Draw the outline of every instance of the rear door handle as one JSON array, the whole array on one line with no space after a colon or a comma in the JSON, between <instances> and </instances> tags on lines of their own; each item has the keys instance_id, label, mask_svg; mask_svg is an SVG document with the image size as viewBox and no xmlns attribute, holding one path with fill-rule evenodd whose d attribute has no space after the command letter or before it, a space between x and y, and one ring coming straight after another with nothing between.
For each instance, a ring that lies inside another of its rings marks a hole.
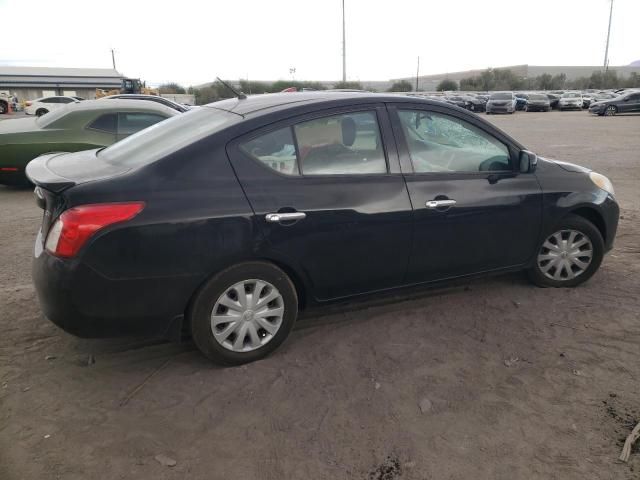
<instances>
[{"instance_id":1,"label":"rear door handle","mask_svg":"<svg viewBox=\"0 0 640 480\"><path fill-rule=\"evenodd\" d=\"M451 199L447 199L445 200L435 200L427 201L425 205L427 208L432 209L440 208L445 207L450 207L454 206L457 202L455 200Z\"/></svg>"},{"instance_id":2,"label":"rear door handle","mask_svg":"<svg viewBox=\"0 0 640 480\"><path fill-rule=\"evenodd\" d=\"M301 220L306 218L306 213L302 212L293 212L289 213L269 213L265 215L265 220L270 223L277 223L289 221L294 221Z\"/></svg>"}]
</instances>

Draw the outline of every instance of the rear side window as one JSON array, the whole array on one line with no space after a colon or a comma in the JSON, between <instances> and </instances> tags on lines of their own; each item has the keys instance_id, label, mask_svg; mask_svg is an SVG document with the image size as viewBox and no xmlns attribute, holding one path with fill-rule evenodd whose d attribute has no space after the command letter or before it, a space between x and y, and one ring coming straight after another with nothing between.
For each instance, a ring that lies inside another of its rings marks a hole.
<instances>
[{"instance_id":1,"label":"rear side window","mask_svg":"<svg viewBox=\"0 0 640 480\"><path fill-rule=\"evenodd\" d=\"M122 112L118 114L118 124L117 131L119 135L130 135L146 128L165 119L165 117L155 114L129 112Z\"/></svg>"},{"instance_id":2,"label":"rear side window","mask_svg":"<svg viewBox=\"0 0 640 480\"><path fill-rule=\"evenodd\" d=\"M262 135L242 144L240 149L274 170L289 175L350 175L387 173L387 165L375 112L355 112L316 119Z\"/></svg>"},{"instance_id":3,"label":"rear side window","mask_svg":"<svg viewBox=\"0 0 640 480\"><path fill-rule=\"evenodd\" d=\"M293 138L291 127L286 128L265 134L242 144L241 149L248 154L274 170L287 175L298 175L299 171L295 145Z\"/></svg>"},{"instance_id":4,"label":"rear side window","mask_svg":"<svg viewBox=\"0 0 640 480\"><path fill-rule=\"evenodd\" d=\"M58 99L59 103L66 104L75 102L74 101L74 99L70 98L62 98L62 97Z\"/></svg>"},{"instance_id":5,"label":"rear side window","mask_svg":"<svg viewBox=\"0 0 640 480\"><path fill-rule=\"evenodd\" d=\"M117 114L113 113L109 113L100 116L87 126L88 129L103 131L109 133L115 134L117 130Z\"/></svg>"}]
</instances>

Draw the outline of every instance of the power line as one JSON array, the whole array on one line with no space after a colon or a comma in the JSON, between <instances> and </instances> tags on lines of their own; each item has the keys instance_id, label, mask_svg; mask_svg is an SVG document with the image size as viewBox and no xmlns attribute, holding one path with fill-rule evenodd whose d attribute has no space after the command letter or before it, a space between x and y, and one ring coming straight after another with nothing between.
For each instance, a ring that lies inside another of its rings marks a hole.
<instances>
[{"instance_id":1,"label":"power line","mask_svg":"<svg viewBox=\"0 0 640 480\"><path fill-rule=\"evenodd\" d=\"M345 4L344 0L342 0L342 58L343 62L342 69L342 81L346 83L346 44L345 21Z\"/></svg>"}]
</instances>

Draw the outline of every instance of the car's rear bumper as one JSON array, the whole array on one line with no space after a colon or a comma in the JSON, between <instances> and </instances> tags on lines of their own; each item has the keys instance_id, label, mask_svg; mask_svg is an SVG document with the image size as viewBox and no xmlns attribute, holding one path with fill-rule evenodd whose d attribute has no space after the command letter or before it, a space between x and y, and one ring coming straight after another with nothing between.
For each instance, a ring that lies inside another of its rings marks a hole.
<instances>
[{"instance_id":1,"label":"car's rear bumper","mask_svg":"<svg viewBox=\"0 0 640 480\"><path fill-rule=\"evenodd\" d=\"M113 337L134 335L155 336L165 336L176 319L181 318L186 307L184 297L179 298L173 294L171 280L137 279L117 280L106 278L76 259L62 259L51 255L36 244L36 255L33 261L32 275L39 302L44 315L52 322L69 333L85 338ZM35 242L41 242L40 238Z\"/></svg>"},{"instance_id":2,"label":"car's rear bumper","mask_svg":"<svg viewBox=\"0 0 640 480\"><path fill-rule=\"evenodd\" d=\"M527 106L527 110L530 111L543 111L548 110L551 108L550 105L543 105L545 104L540 105L532 104L528 104Z\"/></svg>"},{"instance_id":3,"label":"car's rear bumper","mask_svg":"<svg viewBox=\"0 0 640 480\"><path fill-rule=\"evenodd\" d=\"M29 184L29 182L25 175L24 168L14 167L0 167L0 184L3 185L21 186L25 186ZM14 171L13 168L17 168Z\"/></svg>"}]
</instances>

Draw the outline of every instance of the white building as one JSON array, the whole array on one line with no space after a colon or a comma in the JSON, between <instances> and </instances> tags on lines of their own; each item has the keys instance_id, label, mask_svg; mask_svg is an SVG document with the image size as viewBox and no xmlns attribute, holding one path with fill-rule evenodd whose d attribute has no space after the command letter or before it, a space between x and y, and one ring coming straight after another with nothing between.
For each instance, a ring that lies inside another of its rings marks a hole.
<instances>
[{"instance_id":1,"label":"white building","mask_svg":"<svg viewBox=\"0 0 640 480\"><path fill-rule=\"evenodd\" d=\"M14 95L20 100L30 100L46 96L62 95L77 96L87 99L94 99L96 88L108 90L121 88L123 76L114 69L59 68L8 66L0 66L0 95Z\"/></svg>"}]
</instances>

